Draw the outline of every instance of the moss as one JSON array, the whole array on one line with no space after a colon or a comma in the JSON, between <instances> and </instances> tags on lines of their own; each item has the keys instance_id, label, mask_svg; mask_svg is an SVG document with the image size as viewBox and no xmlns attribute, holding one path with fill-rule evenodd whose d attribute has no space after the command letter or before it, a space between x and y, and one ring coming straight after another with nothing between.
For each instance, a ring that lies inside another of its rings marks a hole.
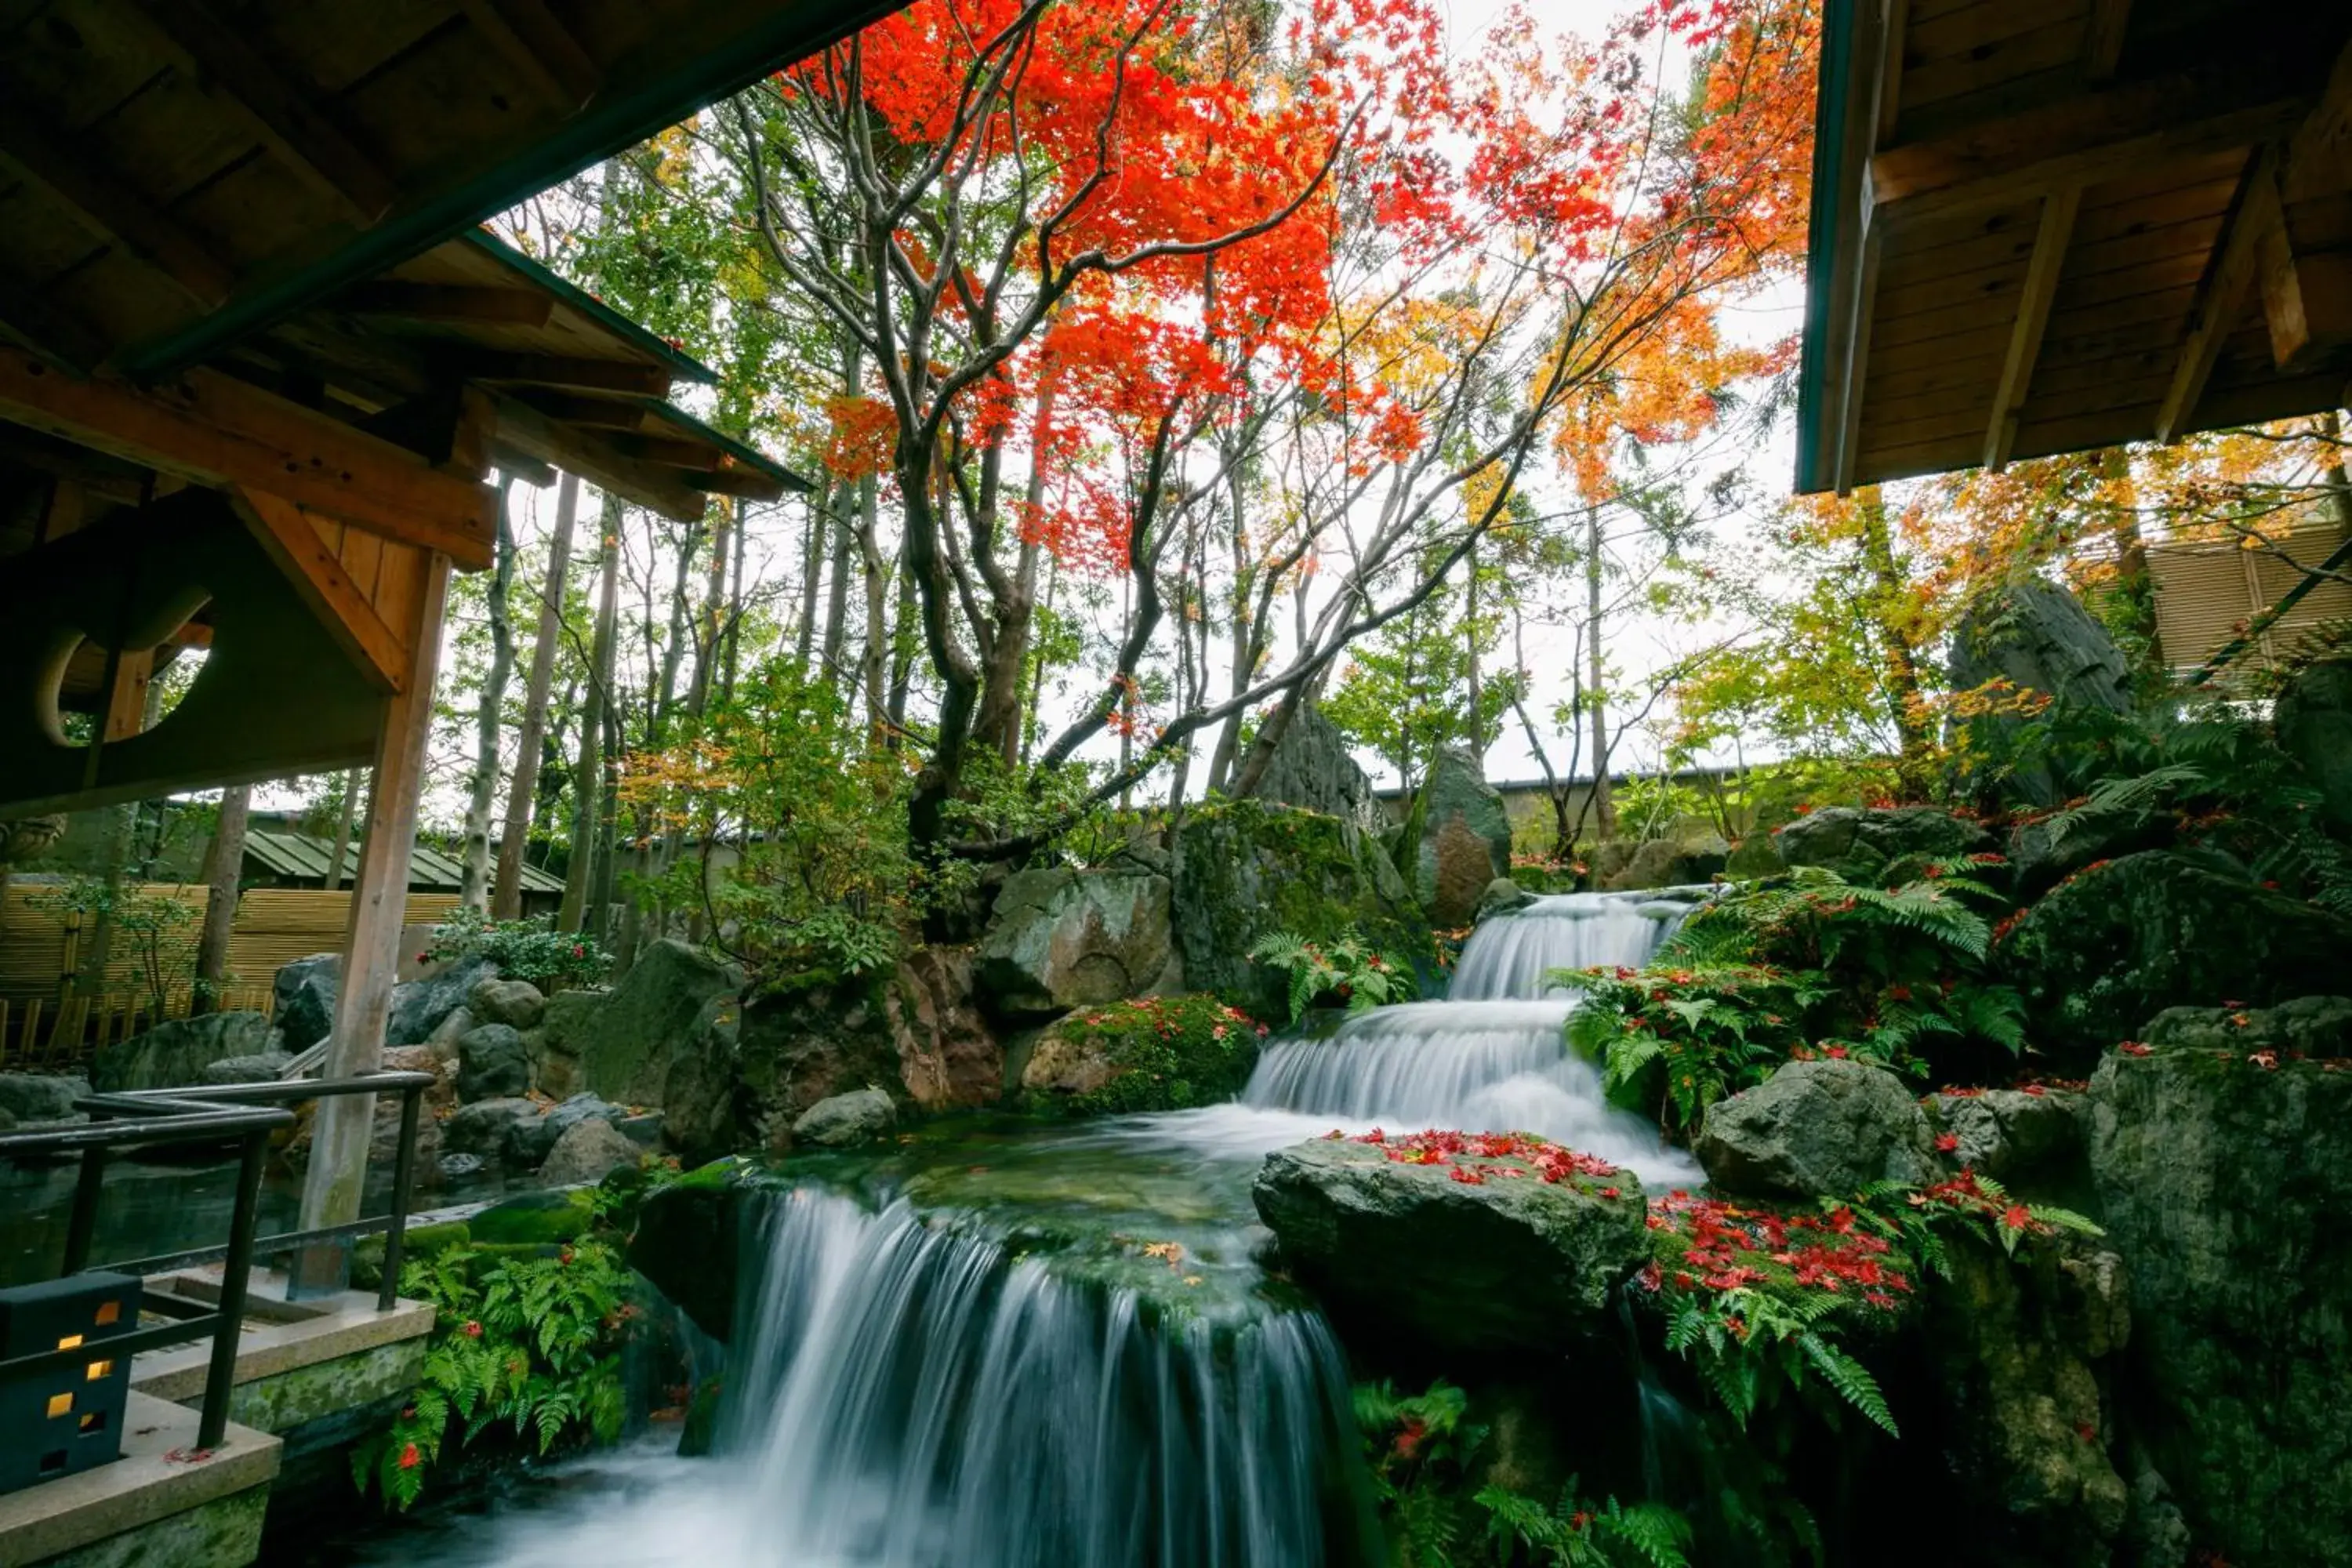
<instances>
[{"instance_id":1,"label":"moss","mask_svg":"<svg viewBox=\"0 0 2352 1568\"><path fill-rule=\"evenodd\" d=\"M1064 1053L1099 1060L1109 1071L1099 1086L1055 1099L1051 1108L1070 1115L1091 1116L1183 1109L1228 1100L1241 1089L1255 1063L1263 1026L1212 994L1194 994L1170 998L1146 998L1075 1013L1048 1031Z\"/></svg>"},{"instance_id":2,"label":"moss","mask_svg":"<svg viewBox=\"0 0 2352 1568\"><path fill-rule=\"evenodd\" d=\"M469 1223L472 1240L478 1244L530 1245L557 1244L572 1240L592 1226L595 1217L594 1194L590 1188L528 1193L504 1201L473 1216Z\"/></svg>"}]
</instances>

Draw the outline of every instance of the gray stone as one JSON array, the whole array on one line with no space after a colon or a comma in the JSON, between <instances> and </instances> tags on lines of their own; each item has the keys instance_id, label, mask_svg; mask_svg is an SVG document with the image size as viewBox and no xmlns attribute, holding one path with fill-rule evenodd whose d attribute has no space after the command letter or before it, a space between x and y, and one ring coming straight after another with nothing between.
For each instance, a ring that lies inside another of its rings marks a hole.
<instances>
[{"instance_id":1,"label":"gray stone","mask_svg":"<svg viewBox=\"0 0 2352 1568\"><path fill-rule=\"evenodd\" d=\"M1994 852L1994 839L1978 824L1929 806L1861 809L1831 806L1797 818L1780 828L1773 838L1783 865L1790 868L1811 866L1832 869L1851 883L1877 882L1891 868L1902 871L1901 862Z\"/></svg>"},{"instance_id":2,"label":"gray stone","mask_svg":"<svg viewBox=\"0 0 2352 1568\"><path fill-rule=\"evenodd\" d=\"M459 1107L442 1125L444 1148L452 1153L478 1155L487 1159L499 1157L510 1128L520 1123L541 1119L541 1107L528 1099L509 1098L478 1101Z\"/></svg>"},{"instance_id":3,"label":"gray stone","mask_svg":"<svg viewBox=\"0 0 2352 1568\"><path fill-rule=\"evenodd\" d=\"M1786 1063L1762 1084L1719 1100L1706 1110L1694 1150L1713 1185L1730 1194L1766 1197L1852 1196L1879 1180L1921 1182L1933 1173L1932 1133L1917 1102L1895 1074L1853 1059L1818 1059Z\"/></svg>"},{"instance_id":4,"label":"gray stone","mask_svg":"<svg viewBox=\"0 0 2352 1568\"><path fill-rule=\"evenodd\" d=\"M689 1078L724 1082L729 1076L725 1057L732 1046L731 1030L714 1034L707 1008L718 1003L732 1016L744 979L738 970L679 941L666 939L646 946L625 976L582 1016L560 1015L551 1007L546 1026L551 1029L562 1016L566 1047L580 1061L579 1088L621 1103L676 1109L672 1102L689 1091Z\"/></svg>"},{"instance_id":5,"label":"gray stone","mask_svg":"<svg viewBox=\"0 0 2352 1568\"><path fill-rule=\"evenodd\" d=\"M268 1050L271 1027L269 1017L260 1012L231 1011L171 1020L130 1039L100 1047L91 1060L90 1081L100 1092L185 1086L200 1081L205 1068L226 1058L258 1055Z\"/></svg>"},{"instance_id":6,"label":"gray stone","mask_svg":"<svg viewBox=\"0 0 2352 1568\"><path fill-rule=\"evenodd\" d=\"M74 1100L93 1091L89 1080L76 1076L15 1073L0 1073L0 1109L9 1111L18 1121L26 1123L61 1121L75 1115Z\"/></svg>"},{"instance_id":7,"label":"gray stone","mask_svg":"<svg viewBox=\"0 0 2352 1568\"><path fill-rule=\"evenodd\" d=\"M211 1063L202 1070L199 1082L210 1085L226 1085L278 1081L292 1059L291 1055L282 1052L265 1052L253 1055L227 1058Z\"/></svg>"},{"instance_id":8,"label":"gray stone","mask_svg":"<svg viewBox=\"0 0 2352 1568\"><path fill-rule=\"evenodd\" d=\"M455 1063L460 1056L460 1044L464 1037L483 1023L467 1008L461 1006L450 1012L434 1030L423 1045L438 1058Z\"/></svg>"},{"instance_id":9,"label":"gray stone","mask_svg":"<svg viewBox=\"0 0 2352 1568\"><path fill-rule=\"evenodd\" d=\"M560 1100L580 1090L583 1069L579 1050L611 993L602 990L575 989L561 992L548 998L540 1026L523 1034L531 1055L534 1084L542 1092Z\"/></svg>"},{"instance_id":10,"label":"gray stone","mask_svg":"<svg viewBox=\"0 0 2352 1568\"><path fill-rule=\"evenodd\" d=\"M1286 980L1283 973L1250 961L1249 952L1264 936L1286 931L1311 941L1328 942L1353 928L1374 946L1405 960L1428 950L1428 931L1396 866L1376 838L1346 819L1250 799L1214 803L1188 810L1171 834L1176 871L1172 911L1186 986L1214 993L1262 1020L1286 1016ZM1472 905L1496 874L1487 871L1469 892Z\"/></svg>"},{"instance_id":11,"label":"gray stone","mask_svg":"<svg viewBox=\"0 0 2352 1568\"><path fill-rule=\"evenodd\" d=\"M1407 825L1413 893L1431 921L1444 930L1470 923L1485 889L1496 879L1509 876L1512 832L1502 797L1486 780L1477 759L1465 752L1449 747L1439 751L1414 801Z\"/></svg>"},{"instance_id":12,"label":"gray stone","mask_svg":"<svg viewBox=\"0 0 2352 1568\"><path fill-rule=\"evenodd\" d=\"M1657 838L1639 844L1622 869L1601 882L1605 890L1630 890L1689 886L1710 881L1724 873L1731 852L1729 844L1719 836L1709 833L1687 838Z\"/></svg>"},{"instance_id":13,"label":"gray stone","mask_svg":"<svg viewBox=\"0 0 2352 1568\"><path fill-rule=\"evenodd\" d=\"M1270 757L1256 791L1258 798L1349 819L1364 830L1377 832L1387 824L1386 814L1370 777L1356 762L1341 734L1314 704L1303 702L1293 715Z\"/></svg>"},{"instance_id":14,"label":"gray stone","mask_svg":"<svg viewBox=\"0 0 2352 1568\"><path fill-rule=\"evenodd\" d=\"M584 1092L569 1099L540 1116L509 1123L499 1149L501 1158L510 1168L520 1170L540 1168L557 1142L574 1127L592 1120L614 1124L626 1118L626 1110Z\"/></svg>"},{"instance_id":15,"label":"gray stone","mask_svg":"<svg viewBox=\"0 0 2352 1568\"><path fill-rule=\"evenodd\" d=\"M2267 1005L2298 996L2328 993L2343 984L2346 955L2352 952L2352 922L2304 901L2224 874L2180 853L2150 850L2086 868L2034 902L1998 951L2031 1011L2040 1044L2092 1052L2132 1037L2156 1014L2173 1006Z\"/></svg>"},{"instance_id":16,"label":"gray stone","mask_svg":"<svg viewBox=\"0 0 2352 1568\"><path fill-rule=\"evenodd\" d=\"M1617 1289L1649 1256L1645 1205L1639 1182L1629 1173L1550 1183L1532 1174L1510 1178L1489 1173L1477 1184L1454 1179L1457 1164L1492 1165L1460 1155L1445 1165L1391 1161L1381 1147L1331 1138L1295 1146L1268 1155L1253 1186L1255 1207L1278 1241L1284 1261L1321 1300L1344 1328L1352 1323L1433 1352L1559 1354L1566 1336L1611 1322Z\"/></svg>"},{"instance_id":17,"label":"gray stone","mask_svg":"<svg viewBox=\"0 0 2352 1568\"><path fill-rule=\"evenodd\" d=\"M2132 710L2129 665L2109 634L2072 593L2039 576L2027 576L1980 596L1967 608L1951 639L1948 675L1953 690L1969 691L1998 679L2007 681L2017 692L2045 694L2062 710L2123 714ZM2071 782L2038 761L2011 773L2002 783L2006 792L2037 805L2053 805L2071 792ZM2021 719L1994 714L1960 725L1976 754L2000 757L2013 753Z\"/></svg>"},{"instance_id":18,"label":"gray stone","mask_svg":"<svg viewBox=\"0 0 2352 1568\"><path fill-rule=\"evenodd\" d=\"M2273 704L2273 723L2279 746L2301 764L2310 784L2322 793L2322 808L2328 821L2340 831L2352 831L2352 660L2339 659L2306 666L2288 679Z\"/></svg>"},{"instance_id":19,"label":"gray stone","mask_svg":"<svg viewBox=\"0 0 2352 1568\"><path fill-rule=\"evenodd\" d=\"M528 1057L520 1032L506 1024L488 1024L472 1029L458 1041L457 1094L462 1102L521 1096L530 1085Z\"/></svg>"},{"instance_id":20,"label":"gray stone","mask_svg":"<svg viewBox=\"0 0 2352 1568\"><path fill-rule=\"evenodd\" d=\"M487 1163L481 1155L468 1152L446 1154L438 1161L438 1167L445 1179L455 1180L466 1179L479 1174L486 1167Z\"/></svg>"},{"instance_id":21,"label":"gray stone","mask_svg":"<svg viewBox=\"0 0 2352 1568\"><path fill-rule=\"evenodd\" d=\"M526 981L491 976L477 983L468 994L466 1005L478 1021L508 1025L522 1032L538 1026L548 1001L538 987Z\"/></svg>"},{"instance_id":22,"label":"gray stone","mask_svg":"<svg viewBox=\"0 0 2352 1568\"><path fill-rule=\"evenodd\" d=\"M1483 921L1492 916L1509 913L1524 908L1535 901L1535 896L1508 878L1499 878L1492 881L1480 900L1476 912L1476 919Z\"/></svg>"},{"instance_id":23,"label":"gray stone","mask_svg":"<svg viewBox=\"0 0 2352 1568\"><path fill-rule=\"evenodd\" d=\"M995 1010L1007 1016L1047 1015L1142 994L1162 984L1171 959L1171 885L1164 877L1145 873L1051 868L1022 871L1009 878L996 901L992 926L979 947L979 984Z\"/></svg>"},{"instance_id":24,"label":"gray stone","mask_svg":"<svg viewBox=\"0 0 2352 1568\"><path fill-rule=\"evenodd\" d=\"M887 1136L896 1127L896 1108L887 1091L869 1088L830 1097L814 1105L792 1124L793 1142L824 1148L845 1148L872 1142Z\"/></svg>"},{"instance_id":25,"label":"gray stone","mask_svg":"<svg viewBox=\"0 0 2352 1568\"><path fill-rule=\"evenodd\" d=\"M2128 1268L2133 1315L2135 1428L2200 1543L2240 1568L2352 1563L2352 1337L2344 1331L2352 1289L2352 1249L2343 1243L2344 1215L2352 1208L2352 1077L2338 1060L2297 1059L2295 1042L2343 1041L2352 1004L2334 996L2281 1008L2168 1013L2144 1028L2147 1055L2110 1052L2091 1078L2088 1157L2104 1224Z\"/></svg>"},{"instance_id":26,"label":"gray stone","mask_svg":"<svg viewBox=\"0 0 2352 1568\"><path fill-rule=\"evenodd\" d=\"M341 954L322 952L281 965L273 978L273 1018L284 1031L290 1049L299 1052L324 1039L330 1032L340 984Z\"/></svg>"},{"instance_id":27,"label":"gray stone","mask_svg":"<svg viewBox=\"0 0 2352 1568\"><path fill-rule=\"evenodd\" d=\"M707 1333L724 1343L731 1339L737 1299L740 1246L746 1205L755 1201L750 1165L737 1158L707 1163L646 1197L627 1245L627 1261Z\"/></svg>"},{"instance_id":28,"label":"gray stone","mask_svg":"<svg viewBox=\"0 0 2352 1568\"><path fill-rule=\"evenodd\" d=\"M403 1046L425 1043L453 1011L465 1005L478 983L497 973L496 964L486 957L469 956L448 962L428 975L394 986L385 1035L386 1045Z\"/></svg>"},{"instance_id":29,"label":"gray stone","mask_svg":"<svg viewBox=\"0 0 2352 1568\"><path fill-rule=\"evenodd\" d=\"M1940 1131L1956 1138L1958 1143L1947 1159L2011 1185L2039 1176L2063 1173L2081 1157L2083 1143L2079 1095L2059 1089L2037 1093L2011 1089L1993 1089L1968 1095L1943 1092L1933 1097L1932 1118Z\"/></svg>"},{"instance_id":30,"label":"gray stone","mask_svg":"<svg viewBox=\"0 0 2352 1568\"><path fill-rule=\"evenodd\" d=\"M638 1145L608 1121L591 1118L575 1122L559 1136L540 1170L541 1180L551 1185L568 1185L597 1182L617 1168L635 1165L643 1154Z\"/></svg>"}]
</instances>

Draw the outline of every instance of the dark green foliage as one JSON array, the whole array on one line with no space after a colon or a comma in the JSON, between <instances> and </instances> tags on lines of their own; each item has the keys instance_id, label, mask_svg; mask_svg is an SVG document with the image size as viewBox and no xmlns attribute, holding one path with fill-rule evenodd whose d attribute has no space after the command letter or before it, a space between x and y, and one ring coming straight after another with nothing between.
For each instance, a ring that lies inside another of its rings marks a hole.
<instances>
[{"instance_id":1,"label":"dark green foliage","mask_svg":"<svg viewBox=\"0 0 2352 1568\"><path fill-rule=\"evenodd\" d=\"M1252 961L1285 973L1288 977L1288 1020L1295 1025L1316 1003L1328 998L1354 1015L1392 1002L1412 999L1417 990L1410 965L1393 954L1381 952L1351 927L1333 940L1320 942L1284 931L1262 938L1249 952Z\"/></svg>"},{"instance_id":2,"label":"dark green foliage","mask_svg":"<svg viewBox=\"0 0 2352 1568\"><path fill-rule=\"evenodd\" d=\"M1212 995L1192 994L1167 998L1147 997L1080 1011L1055 1026L1064 1039L1098 1046L1117 1070L1101 1088L1076 1097L1068 1108L1073 1114L1092 1116L1181 1109L1223 1101L1239 1091L1255 1063L1264 1026Z\"/></svg>"},{"instance_id":3,"label":"dark green foliage","mask_svg":"<svg viewBox=\"0 0 2352 1568\"><path fill-rule=\"evenodd\" d=\"M478 956L496 963L503 978L525 981L547 992L566 984L593 984L604 974L608 959L589 933L555 931L551 917L509 921L489 921L459 910L452 920L433 928L431 957L447 963Z\"/></svg>"}]
</instances>

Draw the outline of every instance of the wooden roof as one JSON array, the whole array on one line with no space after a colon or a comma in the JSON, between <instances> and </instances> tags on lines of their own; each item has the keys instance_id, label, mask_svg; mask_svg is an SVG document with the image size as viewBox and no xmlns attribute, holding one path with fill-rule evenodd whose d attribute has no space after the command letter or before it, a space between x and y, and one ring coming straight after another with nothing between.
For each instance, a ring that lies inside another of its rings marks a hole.
<instances>
[{"instance_id":1,"label":"wooden roof","mask_svg":"<svg viewBox=\"0 0 2352 1568\"><path fill-rule=\"evenodd\" d=\"M2226 0L1827 0L1820 98L1796 488L1807 492L2314 413L2343 403L2352 353L2352 5L2243 5Z\"/></svg>"},{"instance_id":2,"label":"wooden roof","mask_svg":"<svg viewBox=\"0 0 2352 1568\"><path fill-rule=\"evenodd\" d=\"M109 368L142 381L183 370L296 310L397 267L499 210L898 6L888 0L0 0L0 327L79 369Z\"/></svg>"},{"instance_id":3,"label":"wooden roof","mask_svg":"<svg viewBox=\"0 0 2352 1568\"><path fill-rule=\"evenodd\" d=\"M247 829L245 847L245 860L268 874L324 886L332 847L326 839L289 830L255 827ZM411 848L407 886L411 891L456 891L462 886L463 868L458 860L420 842ZM522 866L520 886L525 893L562 895L564 881L536 866ZM338 880L347 884L356 879L360 858L357 844L346 845Z\"/></svg>"}]
</instances>

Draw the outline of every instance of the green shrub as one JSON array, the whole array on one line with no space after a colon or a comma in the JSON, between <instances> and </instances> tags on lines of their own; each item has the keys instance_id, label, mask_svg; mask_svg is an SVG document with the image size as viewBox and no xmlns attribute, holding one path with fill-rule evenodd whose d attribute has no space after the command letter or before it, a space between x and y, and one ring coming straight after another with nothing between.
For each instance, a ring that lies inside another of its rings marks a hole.
<instances>
[{"instance_id":1,"label":"green shrub","mask_svg":"<svg viewBox=\"0 0 2352 1568\"><path fill-rule=\"evenodd\" d=\"M509 921L490 921L461 910L446 921L433 928L428 957L443 962L478 957L497 963L502 977L525 981L546 991L566 984L593 984L604 974L608 958L588 934L554 930L552 916Z\"/></svg>"},{"instance_id":2,"label":"green shrub","mask_svg":"<svg viewBox=\"0 0 2352 1568\"><path fill-rule=\"evenodd\" d=\"M1266 1026L1208 994L1133 999L1073 1014L1054 1026L1060 1038L1097 1047L1117 1070L1099 1089L1076 1097L1066 1109L1077 1115L1120 1114L1181 1109L1218 1102L1234 1096L1246 1081Z\"/></svg>"},{"instance_id":3,"label":"green shrub","mask_svg":"<svg viewBox=\"0 0 2352 1568\"><path fill-rule=\"evenodd\" d=\"M1268 935L1251 947L1249 958L1286 974L1288 1021L1295 1025L1313 1005L1328 999L1356 1014L1392 1002L1411 1000L1417 993L1410 964L1374 947L1352 926L1335 940L1319 943L1285 931Z\"/></svg>"}]
</instances>

